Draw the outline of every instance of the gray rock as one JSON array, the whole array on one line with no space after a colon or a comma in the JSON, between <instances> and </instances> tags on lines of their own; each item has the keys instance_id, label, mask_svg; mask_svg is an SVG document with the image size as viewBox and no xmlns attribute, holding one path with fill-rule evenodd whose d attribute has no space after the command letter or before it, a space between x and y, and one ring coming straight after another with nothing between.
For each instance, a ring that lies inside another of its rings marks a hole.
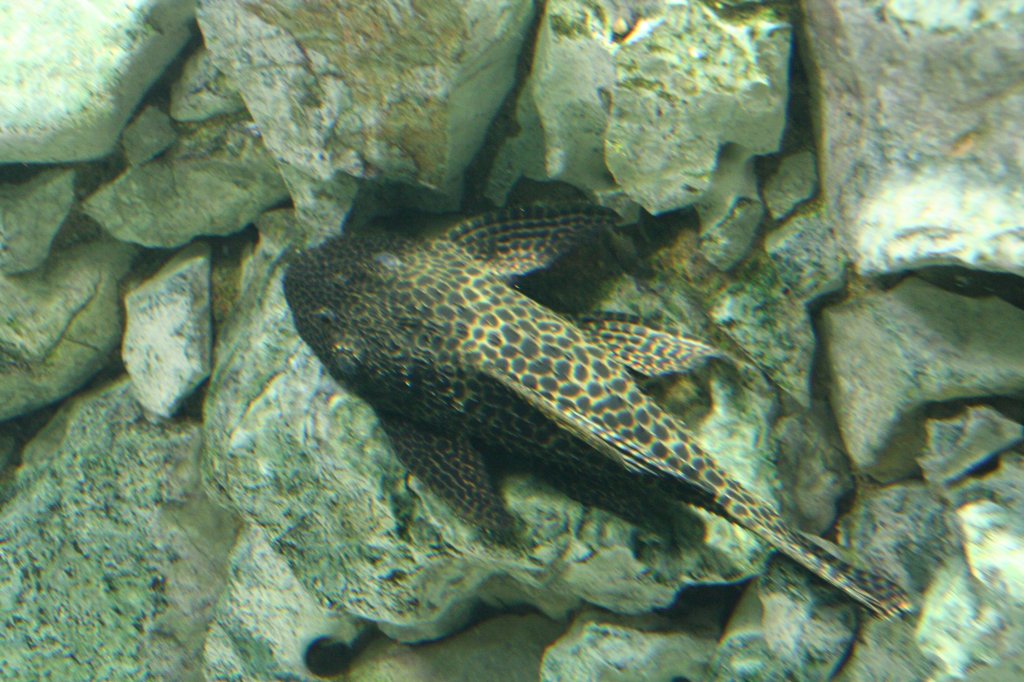
<instances>
[{"instance_id":1,"label":"gray rock","mask_svg":"<svg viewBox=\"0 0 1024 682\"><path fill-rule=\"evenodd\" d=\"M720 641L712 663L713 675L707 678L724 682L748 680L760 682L783 681L810 681L830 679L844 660L856 634L857 621L856 606L835 590L821 583L789 561L772 561L767 573L759 577L747 591L734 612Z\"/></svg>"},{"instance_id":2,"label":"gray rock","mask_svg":"<svg viewBox=\"0 0 1024 682\"><path fill-rule=\"evenodd\" d=\"M202 443L199 425L179 422L156 426L144 420L124 380L68 403L26 447L13 484L13 492L0 511L0 626L7 633L0 643L0 677L11 680L48 679L199 679L200 656L211 610L224 583L225 560L237 528L227 513L210 503L199 487L198 461Z\"/></svg>"},{"instance_id":3,"label":"gray rock","mask_svg":"<svg viewBox=\"0 0 1024 682\"><path fill-rule=\"evenodd\" d=\"M185 244L197 236L229 234L239 230L267 208L285 199L287 191L271 157L246 123L215 121L196 129L173 149L159 159L131 168L87 198L84 204L85 211L118 239L152 247L171 247Z\"/></svg>"},{"instance_id":4,"label":"gray rock","mask_svg":"<svg viewBox=\"0 0 1024 682\"><path fill-rule=\"evenodd\" d=\"M749 254L764 212L764 206L757 192L757 184L754 172L753 157L744 149L736 145L728 145L720 152L710 188L696 204L701 221L701 251L708 260L721 270L729 270Z\"/></svg>"},{"instance_id":5,"label":"gray rock","mask_svg":"<svg viewBox=\"0 0 1024 682\"><path fill-rule=\"evenodd\" d=\"M0 11L0 25L14 28L14 40L0 56L0 90L6 94L0 99L0 162L55 162L98 158L111 153L121 129L140 99L189 38L195 7L193 0L150 0L128 4L114 0L96 0L77 10L58 3L41 6L29 0L7 0Z\"/></svg>"},{"instance_id":6,"label":"gray rock","mask_svg":"<svg viewBox=\"0 0 1024 682\"><path fill-rule=\"evenodd\" d=\"M914 0L887 3L883 9L855 0L803 1L807 24L808 54L819 95L825 191L836 209L843 236L858 268L867 273L900 271L939 263L1024 274L1024 191L1019 180L1024 174L1024 141L1017 121L1024 106L1024 92L1015 86L1024 78L1024 54L1019 36L1024 35L1024 7L1019 3L938 3Z\"/></svg>"},{"instance_id":7,"label":"gray rock","mask_svg":"<svg viewBox=\"0 0 1024 682\"><path fill-rule=\"evenodd\" d=\"M654 214L686 206L698 199L710 186L720 147L731 142L756 155L776 151L785 123L791 26L777 9L755 5L742 14L719 14L703 3L666 3L663 14L637 26L615 55L615 81L609 125L605 137L605 159L610 172L629 197Z\"/></svg>"},{"instance_id":8,"label":"gray rock","mask_svg":"<svg viewBox=\"0 0 1024 682\"><path fill-rule=\"evenodd\" d=\"M539 615L514 616L507 615L493 618L443 641L414 647L409 645L387 642L376 643L354 662L346 677L349 682L447 682L455 680L482 680L499 678L509 682L536 682L545 648L564 627Z\"/></svg>"},{"instance_id":9,"label":"gray rock","mask_svg":"<svg viewBox=\"0 0 1024 682\"><path fill-rule=\"evenodd\" d=\"M0 421L31 411L66 396L84 384L107 360L122 338L118 280L127 270L136 250L131 246L107 240L75 246L50 258L42 268L16 277L0 276L0 298L4 303L3 322L0 326Z\"/></svg>"},{"instance_id":10,"label":"gray rock","mask_svg":"<svg viewBox=\"0 0 1024 682\"><path fill-rule=\"evenodd\" d=\"M462 173L482 143L489 124L513 82L516 62L534 6L529 0L455 2L446 0L412 8L407 2L343 5L321 1L305 3L300 8L282 5L262 6L238 0L200 3L199 23L216 65L232 77L275 157L307 176L326 182L341 171L354 176L419 184L449 194L457 194Z\"/></svg>"},{"instance_id":11,"label":"gray rock","mask_svg":"<svg viewBox=\"0 0 1024 682\"><path fill-rule=\"evenodd\" d=\"M833 218L827 209L816 204L798 212L765 237L765 251L776 266L780 277L788 295L806 305L820 296L840 290L844 283L848 258L835 234Z\"/></svg>"},{"instance_id":12,"label":"gray rock","mask_svg":"<svg viewBox=\"0 0 1024 682\"><path fill-rule=\"evenodd\" d=\"M180 78L171 86L170 115L176 120L184 122L202 121L215 116L243 111L245 106L237 90L228 78L214 65L211 55L205 46L201 46L185 63Z\"/></svg>"},{"instance_id":13,"label":"gray rock","mask_svg":"<svg viewBox=\"0 0 1024 682\"><path fill-rule=\"evenodd\" d=\"M158 273L135 288L125 296L126 327L122 348L122 358L131 380L133 393L148 413L165 418L172 416L182 401L210 374L212 334L210 302L210 249L208 244L201 242L184 250L164 266Z\"/></svg>"},{"instance_id":14,"label":"gray rock","mask_svg":"<svg viewBox=\"0 0 1024 682\"><path fill-rule=\"evenodd\" d=\"M834 380L830 387L832 403L843 438L856 467L880 477L896 476L914 467L914 450L907 447L891 453L885 449L894 437L920 424L919 409L928 402L970 397L1011 394L1024 389L1024 312L997 298L969 298L944 291L915 278L909 278L889 291L869 293L844 303L824 309L822 330L827 341L829 363Z\"/></svg>"},{"instance_id":15,"label":"gray rock","mask_svg":"<svg viewBox=\"0 0 1024 682\"><path fill-rule=\"evenodd\" d=\"M933 485L946 486L1002 451L1014 446L1024 440L1024 429L1022 425L1009 419L988 406L968 407L964 414L946 419L932 419L927 422L927 447L918 460L926 479Z\"/></svg>"},{"instance_id":16,"label":"gray rock","mask_svg":"<svg viewBox=\"0 0 1024 682\"><path fill-rule=\"evenodd\" d=\"M152 106L148 106L125 128L122 139L122 143L128 163L134 166L139 165L148 161L172 145L177 139L177 134L168 116L161 110Z\"/></svg>"},{"instance_id":17,"label":"gray rock","mask_svg":"<svg viewBox=\"0 0 1024 682\"><path fill-rule=\"evenodd\" d=\"M708 665L716 640L716 632L682 630L653 618L624 618L592 611L577 618L569 630L545 651L539 679L543 682L628 682L646 680L707 679Z\"/></svg>"},{"instance_id":18,"label":"gray rock","mask_svg":"<svg viewBox=\"0 0 1024 682\"><path fill-rule=\"evenodd\" d=\"M68 214L74 200L74 171L56 169L41 173L22 185L0 185L0 275L24 272L34 269L42 263L48 255L51 242Z\"/></svg>"},{"instance_id":19,"label":"gray rock","mask_svg":"<svg viewBox=\"0 0 1024 682\"><path fill-rule=\"evenodd\" d=\"M776 220L782 220L791 213L798 204L812 197L816 193L818 181L815 155L812 150L803 150L784 157L775 173L765 183L763 192L765 202L772 218Z\"/></svg>"}]
</instances>

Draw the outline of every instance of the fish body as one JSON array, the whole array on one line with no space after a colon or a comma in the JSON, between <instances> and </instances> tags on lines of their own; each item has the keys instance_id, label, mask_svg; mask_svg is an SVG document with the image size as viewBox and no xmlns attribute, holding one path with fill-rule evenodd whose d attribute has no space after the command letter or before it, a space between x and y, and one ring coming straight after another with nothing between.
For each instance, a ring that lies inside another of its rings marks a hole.
<instances>
[{"instance_id":1,"label":"fish body","mask_svg":"<svg viewBox=\"0 0 1024 682\"><path fill-rule=\"evenodd\" d=\"M909 600L899 587L882 577L849 565L825 548L825 541L789 529L773 508L729 477L679 420L665 412L639 387L630 371L661 372L685 367L691 360L717 354L700 342L649 330L634 321L611 315L583 326L523 295L509 284L510 278L547 265L598 225L611 222L614 215L597 209L562 212L534 209L500 213L471 220L434 239L417 240L385 235L335 238L299 255L285 273L284 288L296 328L334 378L373 404L402 461L469 521L501 534L511 524L474 443L498 443L516 454L549 459L570 469L623 470L656 480L669 479L691 493L685 497L760 535L776 548L886 617L909 609Z\"/></svg>"}]
</instances>

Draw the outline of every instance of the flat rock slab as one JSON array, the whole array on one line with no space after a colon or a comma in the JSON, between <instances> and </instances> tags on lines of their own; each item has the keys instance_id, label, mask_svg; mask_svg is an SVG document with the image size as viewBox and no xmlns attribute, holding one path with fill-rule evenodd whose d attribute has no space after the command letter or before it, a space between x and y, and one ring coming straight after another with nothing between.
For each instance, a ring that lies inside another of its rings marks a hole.
<instances>
[{"instance_id":1,"label":"flat rock slab","mask_svg":"<svg viewBox=\"0 0 1024 682\"><path fill-rule=\"evenodd\" d=\"M1013 394L1024 390L1024 311L998 298L968 298L934 287L917 278L909 278L889 291L871 293L825 310L821 319L833 378L830 393L839 428L855 466L879 476L900 475L915 465L912 451L886 456L886 447L901 427L910 427L925 403L971 397Z\"/></svg>"},{"instance_id":2,"label":"flat rock slab","mask_svg":"<svg viewBox=\"0 0 1024 682\"><path fill-rule=\"evenodd\" d=\"M58 162L98 158L111 153L123 126L145 92L188 40L195 9L194 0L94 0L69 6L64 3L38 3L31 0L7 0L0 4L0 26L6 27L0 52L0 162Z\"/></svg>"},{"instance_id":3,"label":"flat rock slab","mask_svg":"<svg viewBox=\"0 0 1024 682\"><path fill-rule=\"evenodd\" d=\"M74 170L55 169L41 173L25 183L14 185L0 185L0 274L10 274L32 270L40 265L48 255L52 241L67 215L74 201Z\"/></svg>"}]
</instances>

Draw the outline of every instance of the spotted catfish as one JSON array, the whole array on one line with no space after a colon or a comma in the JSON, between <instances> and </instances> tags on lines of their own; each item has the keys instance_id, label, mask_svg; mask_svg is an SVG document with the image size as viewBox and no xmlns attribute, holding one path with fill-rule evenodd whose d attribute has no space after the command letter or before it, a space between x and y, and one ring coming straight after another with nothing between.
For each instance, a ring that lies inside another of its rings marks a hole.
<instances>
[{"instance_id":1,"label":"spotted catfish","mask_svg":"<svg viewBox=\"0 0 1024 682\"><path fill-rule=\"evenodd\" d=\"M550 462L563 470L628 471L656 482L672 481L691 500L758 534L777 549L880 614L888 617L909 609L908 596L893 582L842 561L825 541L788 528L773 508L730 477L679 420L669 415L638 387L631 372L654 374L683 370L716 352L700 342L649 329L625 316L600 316L576 323L523 295L509 284L511 279L547 265L601 226L615 223L617 215L599 208L557 210L531 208L508 210L465 221L441 236L419 241L388 234L337 237L298 255L287 269L283 285L297 330L334 377L374 406L397 453L407 467L464 518L491 532L506 533L513 522L491 480L480 452L496 444L509 451Z\"/></svg>"}]
</instances>

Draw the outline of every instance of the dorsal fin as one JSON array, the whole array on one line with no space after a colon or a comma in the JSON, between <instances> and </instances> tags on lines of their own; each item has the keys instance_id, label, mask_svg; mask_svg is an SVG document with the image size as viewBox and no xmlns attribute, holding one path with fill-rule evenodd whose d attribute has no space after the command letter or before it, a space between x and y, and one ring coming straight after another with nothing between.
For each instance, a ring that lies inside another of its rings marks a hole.
<instances>
[{"instance_id":1,"label":"dorsal fin","mask_svg":"<svg viewBox=\"0 0 1024 682\"><path fill-rule=\"evenodd\" d=\"M447 234L448 239L476 258L487 262L500 274L510 276L526 274L531 271L547 267L560 256L567 252L587 236L603 228L614 226L619 220L618 215L609 209L595 206L571 206L551 207L531 206L509 208L481 215L458 223Z\"/></svg>"}]
</instances>

